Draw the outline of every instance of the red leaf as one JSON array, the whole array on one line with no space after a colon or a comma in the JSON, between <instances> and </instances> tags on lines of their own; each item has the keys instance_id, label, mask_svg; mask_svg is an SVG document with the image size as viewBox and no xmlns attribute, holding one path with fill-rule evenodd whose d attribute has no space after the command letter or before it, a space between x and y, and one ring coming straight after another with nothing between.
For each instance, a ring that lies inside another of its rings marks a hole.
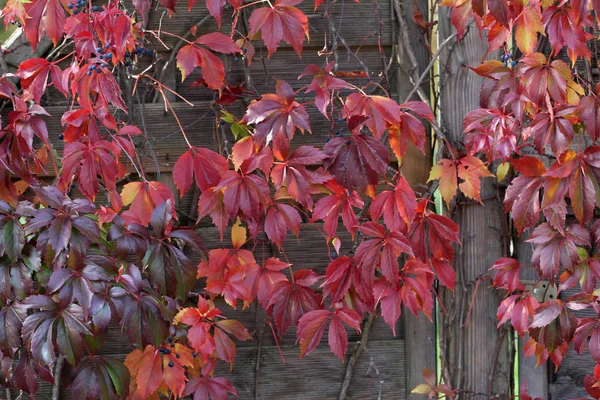
<instances>
[{"instance_id":1,"label":"red leaf","mask_svg":"<svg viewBox=\"0 0 600 400\"><path fill-rule=\"evenodd\" d=\"M249 265L246 270L246 284L252 296L250 297L256 297L261 305L265 310L268 309L271 294L273 286L279 282L283 281L287 281L287 277L280 271L290 266L290 264L285 263L276 258L272 258L267 259L263 267L256 264Z\"/></svg>"},{"instance_id":2,"label":"red leaf","mask_svg":"<svg viewBox=\"0 0 600 400\"><path fill-rule=\"evenodd\" d=\"M21 21L24 25L24 31L32 46L33 50L35 50L40 39L44 35L48 36L56 46L62 36L66 20L63 6L60 0L34 0L25 4L25 11L28 16L27 20Z\"/></svg>"},{"instance_id":3,"label":"red leaf","mask_svg":"<svg viewBox=\"0 0 600 400\"><path fill-rule=\"evenodd\" d=\"M506 289L508 294L518 290L524 291L524 287L520 281L520 269L521 265L517 260L510 258L499 258L494 264L491 269L495 269L497 271L494 277L493 285L496 287Z\"/></svg>"},{"instance_id":4,"label":"red leaf","mask_svg":"<svg viewBox=\"0 0 600 400\"><path fill-rule=\"evenodd\" d=\"M423 262L427 262L430 253L434 258L443 259L452 262L454 257L454 250L451 243L460 243L459 229L457 224L448 218L426 209L427 203L424 199L418 203L416 217L409 231L413 250L416 258ZM426 250L429 246L429 252Z\"/></svg>"},{"instance_id":5,"label":"red leaf","mask_svg":"<svg viewBox=\"0 0 600 400\"><path fill-rule=\"evenodd\" d=\"M193 394L195 399L208 399L209 397L214 400L228 399L227 393L230 393L235 396L239 397L238 393L231 383L226 378L218 377L192 377L186 385L183 396L188 396Z\"/></svg>"},{"instance_id":6,"label":"red leaf","mask_svg":"<svg viewBox=\"0 0 600 400\"><path fill-rule=\"evenodd\" d=\"M297 336L300 343L300 352L301 350L300 358L302 358L316 348L320 342L327 323L332 314L330 310L314 310L305 314L298 320L297 331Z\"/></svg>"},{"instance_id":7,"label":"red leaf","mask_svg":"<svg viewBox=\"0 0 600 400\"><path fill-rule=\"evenodd\" d=\"M139 223L140 225L147 226L150 221L152 213L157 206L170 199L172 207L171 214L176 219L176 212L174 204L173 194L168 186L160 182L153 181L151 182L131 182L125 185L121 193L121 198L124 206L130 205L130 209L126 211L121 215L126 221Z\"/></svg>"},{"instance_id":8,"label":"red leaf","mask_svg":"<svg viewBox=\"0 0 600 400\"><path fill-rule=\"evenodd\" d=\"M20 82L22 87L25 92L31 95L36 103L40 103L40 99L46 90L48 77L50 74L55 87L60 90L65 94L61 81L61 76L62 72L59 67L42 58L33 58L25 61L20 64L16 74L21 80Z\"/></svg>"},{"instance_id":9,"label":"red leaf","mask_svg":"<svg viewBox=\"0 0 600 400\"><path fill-rule=\"evenodd\" d=\"M239 53L241 50L231 38L219 32L213 32L201 36L195 40L195 43L201 44L206 46L212 50L216 52L227 54Z\"/></svg>"},{"instance_id":10,"label":"red leaf","mask_svg":"<svg viewBox=\"0 0 600 400\"><path fill-rule=\"evenodd\" d=\"M588 231L580 225L574 224L567 229L564 234L555 230L547 222L539 225L527 241L534 244L534 252L532 258L533 264L540 267L543 277L548 278L553 281L556 274L559 270L560 266L567 268L571 268L579 261L579 257L576 245L583 246L590 246L590 236Z\"/></svg>"},{"instance_id":11,"label":"red leaf","mask_svg":"<svg viewBox=\"0 0 600 400\"><path fill-rule=\"evenodd\" d=\"M330 157L325 163L325 167L333 173L337 182L350 190L358 190L362 192L366 191L368 185L377 185L380 175L384 175L388 171L389 165L389 158L388 151L380 141L370 136L363 134L353 134L349 138L341 137L336 137L324 146L324 152Z\"/></svg>"},{"instance_id":12,"label":"red leaf","mask_svg":"<svg viewBox=\"0 0 600 400\"><path fill-rule=\"evenodd\" d=\"M255 125L255 130L253 135L257 143L269 142L273 140L275 136L281 133L285 135L289 141L292 139L297 128L303 133L305 130L310 132L309 118L304 106L294 100L294 92L288 83L282 80L278 80L276 86L276 94L267 94L262 96L260 101L255 100L250 104L242 121L243 123Z\"/></svg>"},{"instance_id":13,"label":"red leaf","mask_svg":"<svg viewBox=\"0 0 600 400\"><path fill-rule=\"evenodd\" d=\"M173 168L173 176L174 182L180 192L181 198L188 191L191 186L193 176L198 187L202 193L209 188L217 185L223 176L229 169L229 165L226 159L219 154L207 149L198 147L193 147L181 156L175 164Z\"/></svg>"},{"instance_id":14,"label":"red leaf","mask_svg":"<svg viewBox=\"0 0 600 400\"><path fill-rule=\"evenodd\" d=\"M364 203L360 197L356 192L351 192L337 184L335 181L332 180L326 183L327 188L331 190L332 194L321 199L317 203L311 221L323 220L324 224L324 229L330 238L336 237L339 217L341 213L344 226L351 234L353 238L356 232L358 221L352 207L361 209Z\"/></svg>"},{"instance_id":15,"label":"red leaf","mask_svg":"<svg viewBox=\"0 0 600 400\"><path fill-rule=\"evenodd\" d=\"M411 225L415 215L416 203L416 195L404 177L399 174L397 183L393 191L386 190L377 195L370 206L369 213L373 221L378 221L383 214L383 221L388 228L393 231L406 232L408 227Z\"/></svg>"},{"instance_id":16,"label":"red leaf","mask_svg":"<svg viewBox=\"0 0 600 400\"><path fill-rule=\"evenodd\" d=\"M370 96L355 92L349 95L346 100L343 111L343 117L348 118L355 116L363 116L367 117L366 124L376 139L380 139L389 126L397 126L400 124L402 113L401 115L400 107L395 101L389 98L380 96Z\"/></svg>"},{"instance_id":17,"label":"red leaf","mask_svg":"<svg viewBox=\"0 0 600 400\"><path fill-rule=\"evenodd\" d=\"M352 86L343 80L335 77L332 72L334 64L334 62L330 62L322 68L315 65L311 65L305 68L298 78L299 79L305 76L313 75L313 78L306 91L307 93L316 92L315 105L320 112L328 119L327 108L331 100L331 95L330 90L352 89Z\"/></svg>"},{"instance_id":18,"label":"red leaf","mask_svg":"<svg viewBox=\"0 0 600 400\"><path fill-rule=\"evenodd\" d=\"M308 169L307 166L318 164L322 162L326 157L324 153L313 147L309 146L301 146L289 155L289 142L281 135L275 136L274 156L277 161L271 172L270 178L277 189L286 188L287 192L292 198L311 210L313 207L313 202L310 190L310 185L320 184L325 183L327 175L321 175Z\"/></svg>"},{"instance_id":19,"label":"red leaf","mask_svg":"<svg viewBox=\"0 0 600 400\"><path fill-rule=\"evenodd\" d=\"M286 204L276 203L274 207L270 208L266 215L265 224L265 232L270 240L276 244L280 249L287 235L287 231L289 230L297 236L299 232L302 220L297 210L293 207Z\"/></svg>"},{"instance_id":20,"label":"red leaf","mask_svg":"<svg viewBox=\"0 0 600 400\"><path fill-rule=\"evenodd\" d=\"M456 280L456 273L451 264L442 259L436 259L432 259L432 264L435 270L436 276L440 282L442 284L450 289L454 291Z\"/></svg>"},{"instance_id":21,"label":"red leaf","mask_svg":"<svg viewBox=\"0 0 600 400\"><path fill-rule=\"evenodd\" d=\"M294 279L293 283L287 280L278 282L274 284L271 292L271 297L268 306L273 316L279 332L280 336L283 336L291 324L296 324L301 317L307 312L320 309L321 305L321 296L314 292L310 287L321 278L311 270L299 270L294 275Z\"/></svg>"},{"instance_id":22,"label":"red leaf","mask_svg":"<svg viewBox=\"0 0 600 400\"><path fill-rule=\"evenodd\" d=\"M282 40L291 45L300 57L301 56L304 37L309 38L308 19L304 13L294 6L300 3L303 0L276 0L273 7L263 7L254 10L249 19L250 31L249 33L250 37L255 37L258 32L262 32L262 38L269 52L268 57L270 57L277 49Z\"/></svg>"}]
</instances>

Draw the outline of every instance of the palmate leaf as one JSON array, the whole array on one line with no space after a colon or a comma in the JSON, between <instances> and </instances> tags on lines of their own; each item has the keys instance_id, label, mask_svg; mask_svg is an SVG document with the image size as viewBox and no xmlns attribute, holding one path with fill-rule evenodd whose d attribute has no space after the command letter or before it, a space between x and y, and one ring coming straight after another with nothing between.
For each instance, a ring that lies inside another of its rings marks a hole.
<instances>
[{"instance_id":1,"label":"palmate leaf","mask_svg":"<svg viewBox=\"0 0 600 400\"><path fill-rule=\"evenodd\" d=\"M398 259L402 253L412 257L413 254L410 242L402 233L393 231L388 234L383 226L375 222L367 222L358 228L368 240L363 241L356 250L355 260L362 272L362 276L369 288L373 288L375 277L375 271L380 268L384 276L391 284L396 285L398 282L400 270Z\"/></svg>"},{"instance_id":2,"label":"palmate leaf","mask_svg":"<svg viewBox=\"0 0 600 400\"><path fill-rule=\"evenodd\" d=\"M250 37L255 37L260 31L263 40L269 52L267 57L270 57L278 48L282 40L291 45L299 56L301 56L304 38L309 38L308 19L304 13L295 6L304 0L276 0L272 7L264 7L255 9L249 17Z\"/></svg>"},{"instance_id":3,"label":"palmate leaf","mask_svg":"<svg viewBox=\"0 0 600 400\"><path fill-rule=\"evenodd\" d=\"M17 297L19 299L24 299L33 291L33 286L32 273L40 270L41 264L41 257L38 251L33 246L27 245L24 249L17 262L12 262L0 257L0 297L9 298Z\"/></svg>"},{"instance_id":4,"label":"palmate leaf","mask_svg":"<svg viewBox=\"0 0 600 400\"><path fill-rule=\"evenodd\" d=\"M242 51L231 38L219 32L214 32L199 37L191 44L182 47L177 54L177 65L181 72L182 76L182 81L193 71L195 67L200 66L202 71L202 77L207 86L212 89L221 90L225 82L225 72L223 64L219 58L210 51L200 46L203 45L214 51L227 54L232 54Z\"/></svg>"},{"instance_id":5,"label":"palmate leaf","mask_svg":"<svg viewBox=\"0 0 600 400\"><path fill-rule=\"evenodd\" d=\"M339 218L341 214L344 227L354 236L357 230L357 217L352 207L361 209L364 203L357 192L348 190L341 186L333 180L326 182L326 187L331 191L331 195L324 197L317 202L311 221L312 222L323 220L324 224L324 229L330 238L336 237Z\"/></svg>"},{"instance_id":6,"label":"palmate leaf","mask_svg":"<svg viewBox=\"0 0 600 400\"><path fill-rule=\"evenodd\" d=\"M5 305L0 308L0 346L3 355L13 358L15 356L16 352L21 346L21 333L23 322L27 317L27 312L25 307L20 303L14 302L9 305Z\"/></svg>"},{"instance_id":7,"label":"palmate leaf","mask_svg":"<svg viewBox=\"0 0 600 400\"><path fill-rule=\"evenodd\" d=\"M301 358L302 358L314 350L320 342L326 326L329 321L328 342L331 350L341 361L345 359L348 342L346 331L342 321L360 333L360 328L361 318L360 314L353 310L345 308L338 308L334 311L324 310L313 310L303 315L298 322L297 333L297 337L300 344Z\"/></svg>"},{"instance_id":8,"label":"palmate leaf","mask_svg":"<svg viewBox=\"0 0 600 400\"><path fill-rule=\"evenodd\" d=\"M21 22L24 26L25 33L34 50L35 50L39 41L44 34L48 36L56 46L63 34L65 22L65 10L60 0L34 0L24 5L25 11L29 18Z\"/></svg>"},{"instance_id":9,"label":"palmate leaf","mask_svg":"<svg viewBox=\"0 0 600 400\"><path fill-rule=\"evenodd\" d=\"M543 177L547 170L539 158L531 156L527 156L517 159L512 159L511 164L520 174L512 180L510 185L507 189L504 201L505 212L511 212L514 223L518 233L521 234L525 229L535 225L539 220L541 207L540 206L540 191L544 182Z\"/></svg>"},{"instance_id":10,"label":"palmate leaf","mask_svg":"<svg viewBox=\"0 0 600 400\"><path fill-rule=\"evenodd\" d=\"M173 345L166 354L150 344L142 350L137 349L127 355L125 363L131 377L129 388L130 396L137 398L146 399L157 392L158 389L162 387L169 390L175 398L182 396L186 383L188 379L185 374L185 368L192 368L194 365L192 353L188 347L178 343L173 343Z\"/></svg>"},{"instance_id":11,"label":"palmate leaf","mask_svg":"<svg viewBox=\"0 0 600 400\"><path fill-rule=\"evenodd\" d=\"M383 191L375 197L369 209L369 213L373 221L378 221L383 215L383 220L385 224L391 231L406 232L408 227L411 225L416 213L416 206L417 202L415 193L403 176L399 175L394 190L387 190Z\"/></svg>"},{"instance_id":12,"label":"palmate leaf","mask_svg":"<svg viewBox=\"0 0 600 400\"><path fill-rule=\"evenodd\" d=\"M565 268L573 268L579 260L579 254L576 246L591 246L589 231L581 225L574 223L562 233L554 229L549 223L545 222L537 226L533 233L527 241L534 244L534 252L532 258L532 263L540 268L543 277L553 281L561 266Z\"/></svg>"},{"instance_id":13,"label":"palmate leaf","mask_svg":"<svg viewBox=\"0 0 600 400\"><path fill-rule=\"evenodd\" d=\"M389 156L388 151L380 141L371 136L363 134L353 134L349 137L336 137L324 146L324 151L329 157L325 162L325 167L336 177L336 182L342 185L349 190L357 190L364 193L369 185L377 185L380 176L385 175L389 167Z\"/></svg>"},{"instance_id":14,"label":"palmate leaf","mask_svg":"<svg viewBox=\"0 0 600 400\"><path fill-rule=\"evenodd\" d=\"M307 76L313 76L311 83L306 91L308 93L313 92L316 94L315 105L320 112L328 119L327 110L331 100L331 90L352 89L352 86L343 80L335 77L333 73L334 62L330 62L322 68L314 64L306 67L297 79Z\"/></svg>"},{"instance_id":15,"label":"palmate leaf","mask_svg":"<svg viewBox=\"0 0 600 400\"><path fill-rule=\"evenodd\" d=\"M122 361L110 357L100 356L87 357L82 360L77 367L76 376L72 384L71 391L73 398L84 400L111 400L119 398L126 398L129 390L129 372Z\"/></svg>"},{"instance_id":16,"label":"palmate leaf","mask_svg":"<svg viewBox=\"0 0 600 400\"><path fill-rule=\"evenodd\" d=\"M182 197L189 189L194 179L199 189L203 192L209 188L217 185L229 167L227 160L219 154L207 149L194 147L182 155L175 164L173 168L173 176L174 182Z\"/></svg>"},{"instance_id":17,"label":"palmate leaf","mask_svg":"<svg viewBox=\"0 0 600 400\"><path fill-rule=\"evenodd\" d=\"M451 263L454 258L454 252L453 243L460 243L459 227L455 222L445 216L439 215L432 211L427 209L427 200L420 200L417 204L416 215L412 225L409 230L408 236L411 240L412 245L412 249L416 258L423 263L427 263L430 258L445 260Z\"/></svg>"},{"instance_id":18,"label":"palmate leaf","mask_svg":"<svg viewBox=\"0 0 600 400\"><path fill-rule=\"evenodd\" d=\"M275 135L273 154L277 164L272 168L270 176L273 183L277 189L286 188L287 192L292 198L311 210L313 206L313 201L310 191L311 185L321 184L328 180L329 176L318 172L309 170L308 166L320 164L327 156L325 153L311 146L301 146L294 151L290 153L289 145L289 141L281 135Z\"/></svg>"},{"instance_id":19,"label":"palmate leaf","mask_svg":"<svg viewBox=\"0 0 600 400\"><path fill-rule=\"evenodd\" d=\"M272 141L276 135L282 134L286 137L288 141L292 139L297 128L302 132L306 131L310 132L309 116L303 105L294 100L295 94L290 85L285 81L281 80L277 80L276 87L276 94L266 94L262 96L260 100L255 100L249 105L242 121L243 123L255 125L255 128L253 136L257 144L268 143Z\"/></svg>"},{"instance_id":20,"label":"palmate leaf","mask_svg":"<svg viewBox=\"0 0 600 400\"><path fill-rule=\"evenodd\" d=\"M158 294L153 290L147 281L143 281L139 269L134 265L128 265L126 272L117 277L118 286L112 287L109 292L108 300L112 313L125 331L131 343L135 343L140 347L152 344L157 346L164 342L169 333L169 322L174 314L164 303Z\"/></svg>"},{"instance_id":21,"label":"palmate leaf","mask_svg":"<svg viewBox=\"0 0 600 400\"><path fill-rule=\"evenodd\" d=\"M322 308L322 301L321 296L310 287L316 283L322 278L311 270L304 269L294 272L293 283L287 280L282 280L274 284L272 289L267 311L272 315L277 326L281 338L292 324L296 324L301 317L308 312Z\"/></svg>"},{"instance_id":22,"label":"palmate leaf","mask_svg":"<svg viewBox=\"0 0 600 400\"><path fill-rule=\"evenodd\" d=\"M34 359L42 365L49 366L53 364L55 359L55 346L70 364L75 365L82 358L84 349L83 335L92 335L84 321L81 307L75 304L65 306L54 302L50 297L41 295L29 296L22 304L27 309L37 309L40 310L28 316L23 323L22 336L23 343L32 354Z\"/></svg>"}]
</instances>

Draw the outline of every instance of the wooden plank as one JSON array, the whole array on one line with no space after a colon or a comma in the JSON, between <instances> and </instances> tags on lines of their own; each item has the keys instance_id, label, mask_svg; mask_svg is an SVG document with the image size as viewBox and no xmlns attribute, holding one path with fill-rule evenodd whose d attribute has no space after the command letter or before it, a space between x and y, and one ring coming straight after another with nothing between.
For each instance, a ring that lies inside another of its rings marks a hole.
<instances>
[{"instance_id":1,"label":"wooden plank","mask_svg":"<svg viewBox=\"0 0 600 400\"><path fill-rule=\"evenodd\" d=\"M134 138L141 158L144 170L148 173L155 171L157 164L162 174L171 171L178 157L189 149L172 113L164 111L164 105L158 104L146 104L133 109L133 124L141 128L145 127L148 140L141 136ZM205 147L218 152L220 135L217 135L215 117L211 115L213 111L208 103L203 102L191 107L184 103L173 103L173 109L192 145ZM328 138L345 125L329 121L313 107L308 107L312 133L301 134L297 132L292 142L292 149L304 145L310 145L322 148ZM58 137L64 130L59 121L67 106L54 106L46 108L51 116L45 118L51 142L60 155L64 147L64 142ZM411 185L425 184L426 177L423 173L423 167L415 168L415 176L409 170L405 171L405 176ZM411 151L404 160L404 164L417 166L427 162L427 156L418 151ZM244 113L243 105L237 104L229 107L230 112L241 118ZM127 167L129 172L136 172L129 160L124 155L122 160ZM230 143L235 142L232 135L228 128L226 130ZM55 173L49 162L46 168L49 174ZM394 158L390 150L390 157ZM125 118L124 114L119 116Z\"/></svg>"},{"instance_id":2,"label":"wooden plank","mask_svg":"<svg viewBox=\"0 0 600 400\"><path fill-rule=\"evenodd\" d=\"M317 48L305 49L301 60L293 49L279 49L271 58L263 60L255 59L249 68L255 90L260 94L274 92L275 79L286 80L296 90L308 85L313 80L310 76L299 79L297 78L305 67L312 64L323 65L328 61L333 61L332 57L319 56ZM183 83L178 69L176 74L177 92L187 99L193 102L199 100L212 100L215 92L206 88L190 87L192 83L202 76L200 69L196 69ZM351 48L368 68L373 80L378 80L383 68L378 46L362 46ZM245 78L243 61L239 58L236 62L233 55L226 55L221 57L226 67L227 83L234 86L243 82ZM342 72L362 71L362 67L354 57L349 56L345 49L339 49L338 70ZM349 78L349 82L358 86L365 85L371 79L361 78ZM391 56L392 46L384 46L383 50L387 60ZM307 101L312 97L301 95L302 103ZM391 74L392 88L395 87L395 74ZM290 69L290 65L297 66ZM141 70L144 65L140 65Z\"/></svg>"},{"instance_id":3,"label":"wooden plank","mask_svg":"<svg viewBox=\"0 0 600 400\"><path fill-rule=\"evenodd\" d=\"M536 367L537 361L535 357L525 357L523 350L523 346L528 338L528 334L524 339L519 338L518 342L519 360L519 381L521 385L526 380L528 387L528 394L534 398L539 397L544 400L549 399L548 386L548 363ZM529 238L529 233L524 233L519 237L515 239L515 258L523 264L531 264L531 260L533 252L533 248L532 244L524 242ZM535 281L540 277L533 268L522 268L520 277L522 279Z\"/></svg>"},{"instance_id":4,"label":"wooden plank","mask_svg":"<svg viewBox=\"0 0 600 400\"><path fill-rule=\"evenodd\" d=\"M437 347L436 324L421 315L419 319L409 312L405 312L404 319L407 365L407 386L408 398L412 400L422 399L422 395L409 393L412 389L423 382L423 368L436 371ZM426 156L413 157L417 153L414 147L407 152L407 159L403 166L402 170L405 175L413 177L420 182L426 182L431 164L431 142L429 134L425 146ZM429 53L425 47L421 45L422 37L422 31L414 23L411 18L407 18L410 42L415 51L415 55L419 64L419 74L426 68L429 62ZM404 102L414 86L406 71L412 71L411 65L398 65L396 71L396 81L398 97L398 103ZM422 0L413 2L409 1L404 2L404 11L409 17L418 8L426 19L428 14L428 1ZM398 46L399 59L408 64L408 57L404 52L404 46ZM427 79L422 86L425 92L429 94L429 83ZM398 42L402 44L402 38L398 37ZM398 34L402 36L402 31L398 29ZM412 100L419 100L416 95Z\"/></svg>"},{"instance_id":5,"label":"wooden plank","mask_svg":"<svg viewBox=\"0 0 600 400\"><path fill-rule=\"evenodd\" d=\"M282 361L279 350L276 346L266 346L262 347L258 380L260 399L287 400L324 399L335 398L343 371L343 364L332 354L327 346L321 345L302 360L298 360L299 352L297 348L286 346L280 348L286 363ZM404 400L406 391L404 376L405 368L404 342L400 340L393 341L374 341L369 343L369 353L378 369L382 380L381 399ZM255 370L257 354L256 348L242 348L238 350L232 372L225 363L219 361L214 375L228 378L238 391L240 400L255 399ZM361 358L356 367L357 373L350 387L349 399L378 399L379 379L376 375L374 368L370 368L371 358L367 356ZM39 392L35 396L35 400L51 400L52 385L44 382L40 384ZM60 400L68 400L72 399L69 387L61 390ZM123 361L125 356L121 354L112 354ZM13 398L17 398L18 392L13 391Z\"/></svg>"},{"instance_id":6,"label":"wooden plank","mask_svg":"<svg viewBox=\"0 0 600 400\"><path fill-rule=\"evenodd\" d=\"M446 302L446 310L454 310L449 317L441 316L445 323L443 337L446 341L442 344L449 357L449 365L444 373L451 376L453 388L492 396L497 394L509 396L511 390L510 379L511 373L508 363L508 347L496 326L496 312L502 296L485 282L476 283L481 276L489 273L489 269L497 259L507 254L502 238L504 214L502 203L496 199L497 188L492 179L483 179L480 198L485 199L483 207L475 202L466 202L457 206L452 217L460 226L462 246L457 249L454 265L457 275L457 283L454 295L449 295ZM487 45L476 30L472 28L458 44L443 48L439 64L443 66L444 76L440 78L443 88L441 95L441 126L447 129L450 138L459 142L463 140L463 119L467 113L479 107L479 94L483 79L472 72L467 66L478 64L486 56ZM439 20L440 40L450 36L454 29L446 12Z\"/></svg>"},{"instance_id":7,"label":"wooden plank","mask_svg":"<svg viewBox=\"0 0 600 400\"><path fill-rule=\"evenodd\" d=\"M328 11L339 33L350 46L365 45L376 45L379 24L383 22L382 31L382 43L388 45L392 44L391 9L391 1L387 0L377 1L382 13L381 19L375 15L374 4L370 2L350 3L340 2L332 3ZM204 2L200 2L188 12L188 2L179 0L176 9L177 13L170 18L164 14L165 8L161 6L151 12L147 29L157 31L160 25L161 32L166 32L181 36L186 35L190 28L204 18L208 13ZM326 31L329 36L329 29L325 19L322 15L324 6L315 12L313 1L305 0L297 6L309 17L310 41L304 41L304 47L322 48ZM230 34L232 25L232 8L224 9L221 28L218 27L214 18L210 17L198 30L199 35L220 30L223 34ZM170 47L174 46L180 39L163 34L161 40ZM261 6L261 5L247 9L244 13L245 18L249 17L251 11ZM153 42L153 47L158 51L162 46L154 39L149 39ZM241 22L237 26L238 31L243 31L243 26ZM262 40L256 40L254 45L262 45ZM286 43L282 42L280 47L290 47ZM130 3L128 8L132 8Z\"/></svg>"}]
</instances>

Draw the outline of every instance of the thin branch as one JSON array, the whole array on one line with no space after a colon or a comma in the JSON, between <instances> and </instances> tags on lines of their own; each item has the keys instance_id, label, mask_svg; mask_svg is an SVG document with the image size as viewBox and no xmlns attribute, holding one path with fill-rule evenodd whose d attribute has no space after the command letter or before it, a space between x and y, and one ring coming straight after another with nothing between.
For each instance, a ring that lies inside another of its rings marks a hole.
<instances>
[{"instance_id":1,"label":"thin branch","mask_svg":"<svg viewBox=\"0 0 600 400\"><path fill-rule=\"evenodd\" d=\"M404 101L405 102L409 101L414 95L420 87L424 80L427 76L434 65L436 60L440 56L441 52L446 45L456 38L457 32L455 31L452 35L448 36L439 46L437 51L432 57L429 64L427 66L414 84L413 88Z\"/></svg>"},{"instance_id":2,"label":"thin branch","mask_svg":"<svg viewBox=\"0 0 600 400\"><path fill-rule=\"evenodd\" d=\"M361 340L355 345L353 353L346 365L343 381L338 396L338 400L345 400L352 378L355 366L359 358L365 349L368 342L371 328L375 317L373 313L369 313L368 317L365 323L362 331Z\"/></svg>"}]
</instances>

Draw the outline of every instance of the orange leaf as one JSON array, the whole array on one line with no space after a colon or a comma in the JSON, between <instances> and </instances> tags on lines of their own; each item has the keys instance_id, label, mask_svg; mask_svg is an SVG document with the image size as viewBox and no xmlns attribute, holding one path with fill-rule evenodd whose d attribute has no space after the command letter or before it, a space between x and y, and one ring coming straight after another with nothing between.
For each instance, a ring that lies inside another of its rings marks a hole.
<instances>
[{"instance_id":1,"label":"orange leaf","mask_svg":"<svg viewBox=\"0 0 600 400\"><path fill-rule=\"evenodd\" d=\"M466 156L459 161L458 170L458 177L462 179L465 182L460 183L459 188L467 197L479 201L481 204L480 193L480 178L489 177L494 176L488 170L481 160L472 156Z\"/></svg>"},{"instance_id":2,"label":"orange leaf","mask_svg":"<svg viewBox=\"0 0 600 400\"><path fill-rule=\"evenodd\" d=\"M428 182L439 178L439 189L443 199L449 205L457 190L458 186L456 164L452 161L448 159L441 159L436 165L432 167L428 181Z\"/></svg>"}]
</instances>

